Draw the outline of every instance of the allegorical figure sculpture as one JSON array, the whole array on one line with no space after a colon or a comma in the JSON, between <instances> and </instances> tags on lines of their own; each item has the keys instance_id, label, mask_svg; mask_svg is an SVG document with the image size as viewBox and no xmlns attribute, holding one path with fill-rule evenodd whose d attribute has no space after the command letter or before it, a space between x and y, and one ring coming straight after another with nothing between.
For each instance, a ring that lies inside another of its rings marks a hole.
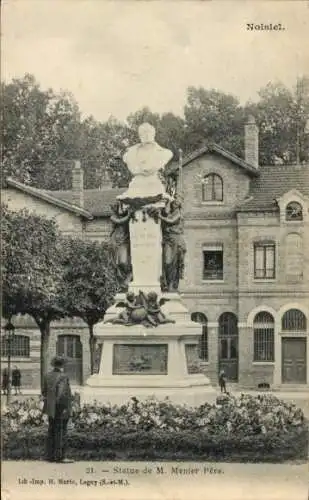
<instances>
[{"instance_id":1,"label":"allegorical figure sculpture","mask_svg":"<svg viewBox=\"0 0 309 500\"><path fill-rule=\"evenodd\" d=\"M162 291L175 292L178 290L179 280L183 278L184 266L184 259L186 251L186 246L184 238L184 222L181 211L181 204L179 200L175 199L167 203L165 207L158 216L161 220L162 238L162 281L161 283Z\"/></svg>"},{"instance_id":2,"label":"allegorical figure sculpture","mask_svg":"<svg viewBox=\"0 0 309 500\"><path fill-rule=\"evenodd\" d=\"M171 323L175 323L175 321L166 317L161 310L161 307L168 299L163 298L158 301L158 295L154 292L150 292L146 295L140 290L138 295L136 295L132 292L128 292L126 296L126 300L117 303L115 307L121 307L125 309L115 318L107 320L106 323L119 324L126 326L131 326L140 324L146 327L156 327L161 324Z\"/></svg>"},{"instance_id":3,"label":"allegorical figure sculpture","mask_svg":"<svg viewBox=\"0 0 309 500\"><path fill-rule=\"evenodd\" d=\"M126 290L130 281L132 280L132 269L130 251L130 240L129 223L132 213L129 209L124 209L121 203L119 201L111 207L112 213L110 219L113 224L113 228L110 236L110 240L112 245L117 272L118 277L122 291Z\"/></svg>"},{"instance_id":4,"label":"allegorical figure sculpture","mask_svg":"<svg viewBox=\"0 0 309 500\"><path fill-rule=\"evenodd\" d=\"M148 123L144 123L139 127L138 131L140 142L128 149L123 158L129 169L133 177L127 190L117 198L128 204L134 204L136 209L148 203L154 203L165 198L169 198L164 186L159 176L159 171L165 167L174 154L171 151L162 147L155 142L155 129Z\"/></svg>"}]
</instances>

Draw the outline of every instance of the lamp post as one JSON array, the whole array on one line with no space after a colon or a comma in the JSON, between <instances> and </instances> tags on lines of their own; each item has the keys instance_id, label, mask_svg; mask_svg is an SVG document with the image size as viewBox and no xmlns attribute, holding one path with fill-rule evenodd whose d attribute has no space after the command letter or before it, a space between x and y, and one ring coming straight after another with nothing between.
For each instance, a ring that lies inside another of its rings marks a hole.
<instances>
[{"instance_id":1,"label":"lamp post","mask_svg":"<svg viewBox=\"0 0 309 500\"><path fill-rule=\"evenodd\" d=\"M4 339L7 343L7 367L8 375L7 373L8 378L7 393L7 405L10 401L11 389L11 348L12 342L14 338L15 332L15 328L11 321L9 320L7 324L4 327Z\"/></svg>"}]
</instances>

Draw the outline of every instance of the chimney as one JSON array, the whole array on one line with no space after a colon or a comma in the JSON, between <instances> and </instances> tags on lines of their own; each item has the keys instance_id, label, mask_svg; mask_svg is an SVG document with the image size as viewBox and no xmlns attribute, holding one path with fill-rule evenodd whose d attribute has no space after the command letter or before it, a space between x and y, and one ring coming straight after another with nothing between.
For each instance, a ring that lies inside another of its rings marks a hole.
<instances>
[{"instance_id":1,"label":"chimney","mask_svg":"<svg viewBox=\"0 0 309 500\"><path fill-rule=\"evenodd\" d=\"M245 158L246 162L255 167L258 168L259 164L259 137L258 128L256 124L255 119L252 115L250 115L247 122L245 126Z\"/></svg>"},{"instance_id":2,"label":"chimney","mask_svg":"<svg viewBox=\"0 0 309 500\"><path fill-rule=\"evenodd\" d=\"M74 166L72 170L72 203L79 206L83 208L84 204L84 197L83 174L83 168L82 170L80 161L76 160L75 162L74 160Z\"/></svg>"}]
</instances>

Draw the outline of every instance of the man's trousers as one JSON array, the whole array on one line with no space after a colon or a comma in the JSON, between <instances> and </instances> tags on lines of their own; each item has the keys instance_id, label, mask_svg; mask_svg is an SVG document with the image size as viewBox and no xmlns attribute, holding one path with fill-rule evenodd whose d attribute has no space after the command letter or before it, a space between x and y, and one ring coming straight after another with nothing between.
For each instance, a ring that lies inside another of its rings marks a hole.
<instances>
[{"instance_id":1,"label":"man's trousers","mask_svg":"<svg viewBox=\"0 0 309 500\"><path fill-rule=\"evenodd\" d=\"M64 418L60 415L56 415L55 418L49 417L48 421L49 423L48 433L47 440L47 459L51 461L62 461L65 457L66 439L68 420L68 418Z\"/></svg>"}]
</instances>

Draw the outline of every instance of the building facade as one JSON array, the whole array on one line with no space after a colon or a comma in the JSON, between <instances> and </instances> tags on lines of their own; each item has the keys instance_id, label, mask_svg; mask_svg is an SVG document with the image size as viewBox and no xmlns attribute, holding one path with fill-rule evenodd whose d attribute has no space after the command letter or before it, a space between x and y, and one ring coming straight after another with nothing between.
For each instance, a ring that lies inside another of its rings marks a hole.
<instances>
[{"instance_id":1,"label":"building facade","mask_svg":"<svg viewBox=\"0 0 309 500\"><path fill-rule=\"evenodd\" d=\"M309 306L309 165L258 166L258 130L252 118L245 126L245 159L241 159L215 145L204 147L184 159L181 180L187 249L184 278L181 282L180 292L195 321L201 323L201 337L199 353L203 368L213 383L217 383L219 369L224 368L230 382L238 383L241 387L254 388L261 384L268 384L272 387L309 387L309 347L308 330ZM77 161L73 173L72 191L45 192L22 184L12 179L7 179L7 187L2 194L2 200L13 210L26 207L39 213L56 219L64 234L104 241L110 234L110 205L121 191L107 185L100 190L83 190L83 173ZM89 375L89 352L87 326L77 321L66 321L53 325L49 355L62 354L68 356L70 375L74 384L81 384ZM39 385L39 333L29 318L14 318L18 333L13 361L23 371L25 384L34 387ZM177 165L170 164L169 169L178 169Z\"/></svg>"}]
</instances>

